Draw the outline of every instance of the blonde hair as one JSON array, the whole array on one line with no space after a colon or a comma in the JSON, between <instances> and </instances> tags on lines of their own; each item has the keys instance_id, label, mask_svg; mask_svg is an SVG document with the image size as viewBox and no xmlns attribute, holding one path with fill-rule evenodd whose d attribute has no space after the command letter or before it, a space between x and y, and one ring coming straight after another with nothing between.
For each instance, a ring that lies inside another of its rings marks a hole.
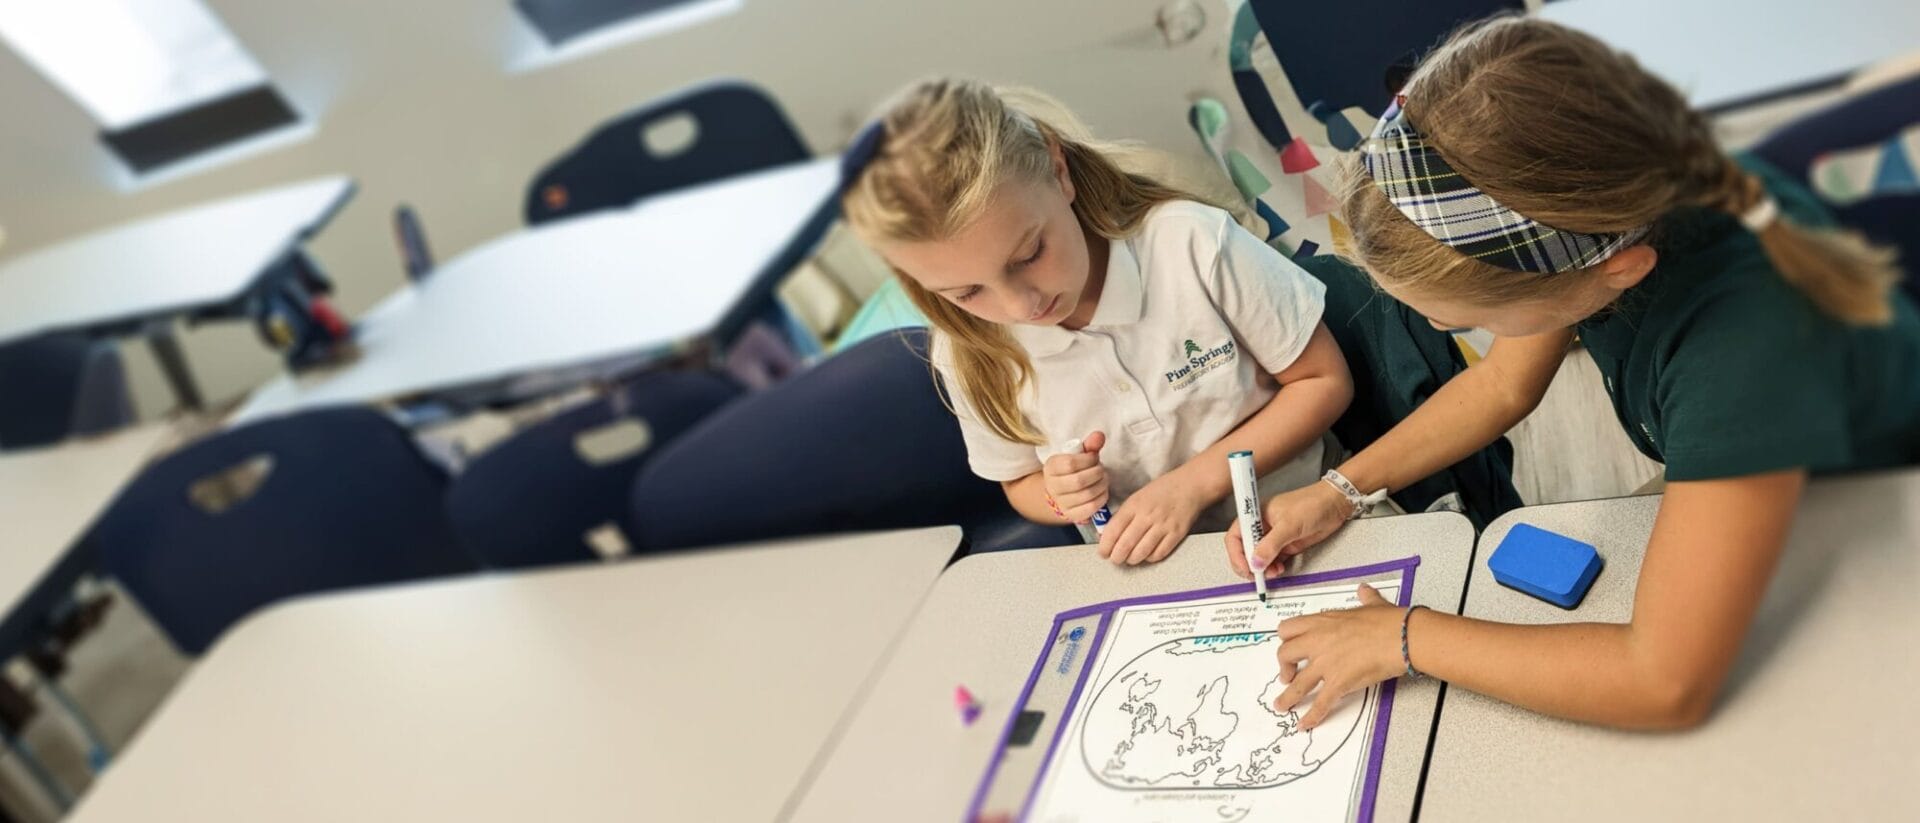
<instances>
[{"instance_id":1,"label":"blonde hair","mask_svg":"<svg viewBox=\"0 0 1920 823\"><path fill-rule=\"evenodd\" d=\"M1613 233L1650 225L1679 207L1701 207L1739 216L1768 197L1761 183L1719 148L1705 119L1672 87L1591 36L1534 18L1504 16L1463 27L1423 62L1409 80L1402 108L1461 175L1504 206L1551 227L1581 233ZM1427 235L1397 211L1352 156L1341 160L1342 213L1353 237L1347 254L1383 283L1485 304L1555 298L1577 287L1593 269L1550 276L1511 271L1466 257ZM1775 269L1825 313L1851 324L1877 325L1891 322L1890 291L1900 278L1890 252L1872 246L1856 234L1795 224L1783 214L1756 235Z\"/></svg>"},{"instance_id":2,"label":"blonde hair","mask_svg":"<svg viewBox=\"0 0 1920 823\"><path fill-rule=\"evenodd\" d=\"M955 236L979 218L1005 183L1051 180L1053 172L1050 146L1060 147L1074 191L1072 209L1083 229L1109 239L1120 239L1136 231L1149 209L1163 201L1197 198L1147 177L1124 172L1105 153L1109 146L1094 142L1060 105L1034 91L994 88L971 80L929 79L908 87L882 110L880 149L842 198L843 213L853 230L868 243L940 241ZM1019 394L1035 377L1030 359L1004 327L984 321L917 283L895 267L894 273L907 295L950 345L953 377L985 426L1009 441L1042 445L1042 436L1018 409ZM1047 121L1033 115L1036 110L1051 112Z\"/></svg>"}]
</instances>

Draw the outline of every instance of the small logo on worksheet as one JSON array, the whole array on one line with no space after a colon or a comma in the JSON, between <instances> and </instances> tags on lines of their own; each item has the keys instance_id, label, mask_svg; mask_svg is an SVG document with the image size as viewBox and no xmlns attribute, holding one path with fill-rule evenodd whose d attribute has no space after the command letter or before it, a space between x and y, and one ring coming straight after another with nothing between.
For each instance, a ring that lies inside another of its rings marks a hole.
<instances>
[{"instance_id":1,"label":"small logo on worksheet","mask_svg":"<svg viewBox=\"0 0 1920 823\"><path fill-rule=\"evenodd\" d=\"M1085 634L1085 627L1076 627L1065 635L1067 645L1056 668L1057 674L1067 675L1079 650L1081 642Z\"/></svg>"}]
</instances>

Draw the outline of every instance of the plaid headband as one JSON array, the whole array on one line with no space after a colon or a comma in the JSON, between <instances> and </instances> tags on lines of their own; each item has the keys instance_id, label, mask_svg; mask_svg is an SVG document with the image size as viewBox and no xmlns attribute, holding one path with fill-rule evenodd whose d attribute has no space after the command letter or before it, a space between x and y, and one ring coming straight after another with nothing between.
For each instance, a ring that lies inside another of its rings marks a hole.
<instances>
[{"instance_id":1,"label":"plaid headband","mask_svg":"<svg viewBox=\"0 0 1920 823\"><path fill-rule=\"evenodd\" d=\"M1642 239L1648 232L1644 227L1623 233L1585 234L1555 229L1524 216L1499 203L1463 178L1413 125L1402 108L1403 96L1397 96L1361 148L1363 164L1373 181L1403 215L1429 235L1464 255L1510 270L1549 274L1592 266Z\"/></svg>"}]
</instances>

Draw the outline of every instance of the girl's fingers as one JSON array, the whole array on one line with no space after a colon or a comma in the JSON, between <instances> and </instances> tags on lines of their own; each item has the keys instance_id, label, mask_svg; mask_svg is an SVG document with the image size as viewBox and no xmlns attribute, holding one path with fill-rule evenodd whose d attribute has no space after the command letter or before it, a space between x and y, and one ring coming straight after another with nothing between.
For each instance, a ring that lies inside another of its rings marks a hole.
<instances>
[{"instance_id":1,"label":"girl's fingers","mask_svg":"<svg viewBox=\"0 0 1920 823\"><path fill-rule=\"evenodd\" d=\"M1136 518L1132 511L1123 506L1121 510L1115 514L1101 535L1099 541L1099 555L1118 564L1124 562L1125 555L1116 551L1127 529L1135 522Z\"/></svg>"},{"instance_id":2,"label":"girl's fingers","mask_svg":"<svg viewBox=\"0 0 1920 823\"><path fill-rule=\"evenodd\" d=\"M1284 642L1294 639L1307 631L1319 615L1303 615L1285 619L1280 622L1276 629L1277 636Z\"/></svg>"},{"instance_id":3,"label":"girl's fingers","mask_svg":"<svg viewBox=\"0 0 1920 823\"><path fill-rule=\"evenodd\" d=\"M1129 565L1138 565L1147 561L1158 547L1165 534L1164 528L1157 526L1149 526L1137 540L1128 560Z\"/></svg>"},{"instance_id":4,"label":"girl's fingers","mask_svg":"<svg viewBox=\"0 0 1920 823\"><path fill-rule=\"evenodd\" d=\"M1337 685L1330 681L1326 681L1315 695L1311 707L1301 718L1300 729L1311 730L1320 724L1352 689L1345 685Z\"/></svg>"},{"instance_id":5,"label":"girl's fingers","mask_svg":"<svg viewBox=\"0 0 1920 823\"><path fill-rule=\"evenodd\" d=\"M1229 528L1225 546L1228 564L1235 574L1243 579L1252 580L1252 573L1247 564L1241 541L1237 537L1237 525Z\"/></svg>"},{"instance_id":6,"label":"girl's fingers","mask_svg":"<svg viewBox=\"0 0 1920 823\"><path fill-rule=\"evenodd\" d=\"M1103 467L1097 466L1054 478L1049 485L1056 501L1066 495L1085 493L1106 479L1107 473Z\"/></svg>"},{"instance_id":7,"label":"girl's fingers","mask_svg":"<svg viewBox=\"0 0 1920 823\"><path fill-rule=\"evenodd\" d=\"M1287 687L1274 701L1274 709L1278 714L1290 711L1306 697L1320 681L1320 678L1310 665L1298 670Z\"/></svg>"},{"instance_id":8,"label":"girl's fingers","mask_svg":"<svg viewBox=\"0 0 1920 823\"><path fill-rule=\"evenodd\" d=\"M1157 563L1169 557L1178 547L1184 539L1183 535L1174 534L1170 532L1162 538L1159 545L1149 557L1148 562Z\"/></svg>"},{"instance_id":9,"label":"girl's fingers","mask_svg":"<svg viewBox=\"0 0 1920 823\"><path fill-rule=\"evenodd\" d=\"M1134 552L1152 526L1144 517L1132 516L1114 543L1114 548L1108 559L1116 565L1124 565L1133 563L1132 557ZM1108 531L1112 532L1116 530L1117 525L1110 525Z\"/></svg>"},{"instance_id":10,"label":"girl's fingers","mask_svg":"<svg viewBox=\"0 0 1920 823\"><path fill-rule=\"evenodd\" d=\"M1360 583L1357 590L1358 597L1362 606L1385 606L1391 604L1371 586L1365 583Z\"/></svg>"}]
</instances>

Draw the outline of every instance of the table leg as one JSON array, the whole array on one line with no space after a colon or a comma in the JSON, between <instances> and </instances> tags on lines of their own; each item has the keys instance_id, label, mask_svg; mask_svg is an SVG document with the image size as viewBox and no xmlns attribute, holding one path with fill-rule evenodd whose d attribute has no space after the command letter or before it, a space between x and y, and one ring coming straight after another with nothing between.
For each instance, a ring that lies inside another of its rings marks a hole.
<instances>
[{"instance_id":1,"label":"table leg","mask_svg":"<svg viewBox=\"0 0 1920 823\"><path fill-rule=\"evenodd\" d=\"M155 323L148 329L146 339L161 367L168 384L182 407L196 411L204 408L203 399L187 365L184 354L170 322Z\"/></svg>"},{"instance_id":2,"label":"table leg","mask_svg":"<svg viewBox=\"0 0 1920 823\"><path fill-rule=\"evenodd\" d=\"M96 774L103 771L111 757L111 751L99 730L77 702L54 678L42 675L39 679L46 692L75 724L88 748L87 758L90 769Z\"/></svg>"}]
</instances>

